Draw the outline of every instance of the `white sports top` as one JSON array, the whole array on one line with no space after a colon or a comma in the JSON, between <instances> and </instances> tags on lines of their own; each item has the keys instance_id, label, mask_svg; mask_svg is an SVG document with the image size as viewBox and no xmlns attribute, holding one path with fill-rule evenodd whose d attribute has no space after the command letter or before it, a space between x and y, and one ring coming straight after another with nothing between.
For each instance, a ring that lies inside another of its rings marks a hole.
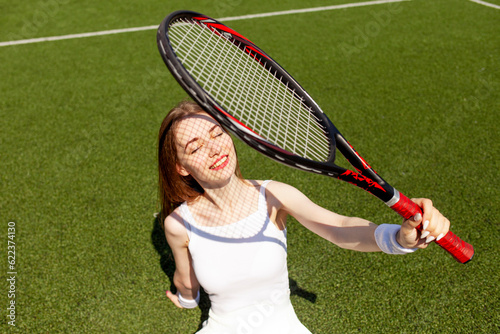
<instances>
[{"instance_id":1,"label":"white sports top","mask_svg":"<svg viewBox=\"0 0 500 334\"><path fill-rule=\"evenodd\" d=\"M211 301L211 312L216 315L222 315L260 303L274 302L275 299L289 299L289 284L287 268L287 241L286 230L279 230L269 218L265 194L265 187L271 181L266 181L261 184L258 202L258 210L249 216L237 222L221 226L210 227L197 225L190 212L187 204L183 203L179 208L187 230L189 239L189 249L193 262L193 266L197 279L209 296Z\"/></svg>"}]
</instances>

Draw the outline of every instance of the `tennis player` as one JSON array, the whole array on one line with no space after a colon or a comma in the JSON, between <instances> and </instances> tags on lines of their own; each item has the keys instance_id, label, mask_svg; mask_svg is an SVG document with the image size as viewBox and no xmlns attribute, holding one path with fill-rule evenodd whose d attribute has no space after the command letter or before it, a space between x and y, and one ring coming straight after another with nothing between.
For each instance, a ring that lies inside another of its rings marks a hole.
<instances>
[{"instance_id":1,"label":"tennis player","mask_svg":"<svg viewBox=\"0 0 500 334\"><path fill-rule=\"evenodd\" d=\"M167 291L166 296L179 308L194 308L198 305L201 286L212 301L208 319L198 333L207 334L263 333L298 334L310 333L299 320L291 304L287 266L287 216L291 215L308 229L340 247L363 252L384 252L390 254L406 254L425 247L432 241L446 235L450 222L426 199L413 199L423 209L423 216L419 215L398 225L387 224L377 225L361 218L343 216L316 205L297 189L289 185L274 181L244 180L240 172L236 152L231 138L218 123L195 103L184 101L170 111L162 123L159 134L159 173L160 193L165 234L173 253L176 266L173 282L178 293ZM415 227L423 221L423 233L419 232Z\"/></svg>"}]
</instances>

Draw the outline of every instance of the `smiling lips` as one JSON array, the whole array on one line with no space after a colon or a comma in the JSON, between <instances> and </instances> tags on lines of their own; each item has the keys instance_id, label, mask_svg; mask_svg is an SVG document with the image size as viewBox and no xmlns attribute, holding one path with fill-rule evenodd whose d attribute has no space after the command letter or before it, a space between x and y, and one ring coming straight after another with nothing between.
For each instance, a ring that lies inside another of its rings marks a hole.
<instances>
[{"instance_id":1,"label":"smiling lips","mask_svg":"<svg viewBox=\"0 0 500 334\"><path fill-rule=\"evenodd\" d=\"M222 169L227 166L228 162L229 162L228 157L229 156L225 155L219 159L211 166L210 167L211 170L218 170Z\"/></svg>"}]
</instances>

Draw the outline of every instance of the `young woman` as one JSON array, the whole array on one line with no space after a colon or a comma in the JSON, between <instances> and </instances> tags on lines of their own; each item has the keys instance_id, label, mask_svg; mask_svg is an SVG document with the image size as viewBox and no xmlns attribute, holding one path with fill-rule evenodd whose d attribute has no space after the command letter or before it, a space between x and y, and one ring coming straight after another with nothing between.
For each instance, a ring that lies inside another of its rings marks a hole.
<instances>
[{"instance_id":1,"label":"young woman","mask_svg":"<svg viewBox=\"0 0 500 334\"><path fill-rule=\"evenodd\" d=\"M200 286L209 294L211 305L208 319L199 333L248 333L297 334L310 333L299 321L290 302L286 258L286 219L289 214L311 231L340 247L365 252L383 251L390 254L405 254L427 246L429 242L442 237L449 230L449 221L426 199L413 200L423 209L423 215L406 221L401 225L377 225L360 218L342 216L316 205L297 189L284 183L243 179L239 170L236 152L231 138L217 122L193 102L182 102L169 113L162 123L159 135L159 155L160 193L165 234L174 256L176 268L173 280L178 294L167 291L167 297L179 308L192 308L198 305ZM419 233L415 227L423 221L424 233Z\"/></svg>"}]
</instances>

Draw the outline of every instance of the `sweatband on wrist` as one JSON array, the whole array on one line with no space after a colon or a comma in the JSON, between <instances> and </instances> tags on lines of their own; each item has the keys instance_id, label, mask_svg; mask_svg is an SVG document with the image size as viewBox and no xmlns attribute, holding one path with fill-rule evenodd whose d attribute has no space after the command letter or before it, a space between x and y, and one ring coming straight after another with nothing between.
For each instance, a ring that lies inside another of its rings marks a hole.
<instances>
[{"instance_id":1,"label":"sweatband on wrist","mask_svg":"<svg viewBox=\"0 0 500 334\"><path fill-rule=\"evenodd\" d=\"M200 297L200 293L199 289L196 297L193 301L193 299L187 299L181 296L180 292L177 293L179 302L182 307L184 308L191 309L197 307L199 303Z\"/></svg>"},{"instance_id":2,"label":"sweatband on wrist","mask_svg":"<svg viewBox=\"0 0 500 334\"><path fill-rule=\"evenodd\" d=\"M389 254L396 254L401 255L411 253L419 249L417 248L409 249L401 246L398 242L396 238L397 234L401 228L401 226L396 224L380 224L376 229L374 233L376 242L379 247L384 253Z\"/></svg>"}]
</instances>

